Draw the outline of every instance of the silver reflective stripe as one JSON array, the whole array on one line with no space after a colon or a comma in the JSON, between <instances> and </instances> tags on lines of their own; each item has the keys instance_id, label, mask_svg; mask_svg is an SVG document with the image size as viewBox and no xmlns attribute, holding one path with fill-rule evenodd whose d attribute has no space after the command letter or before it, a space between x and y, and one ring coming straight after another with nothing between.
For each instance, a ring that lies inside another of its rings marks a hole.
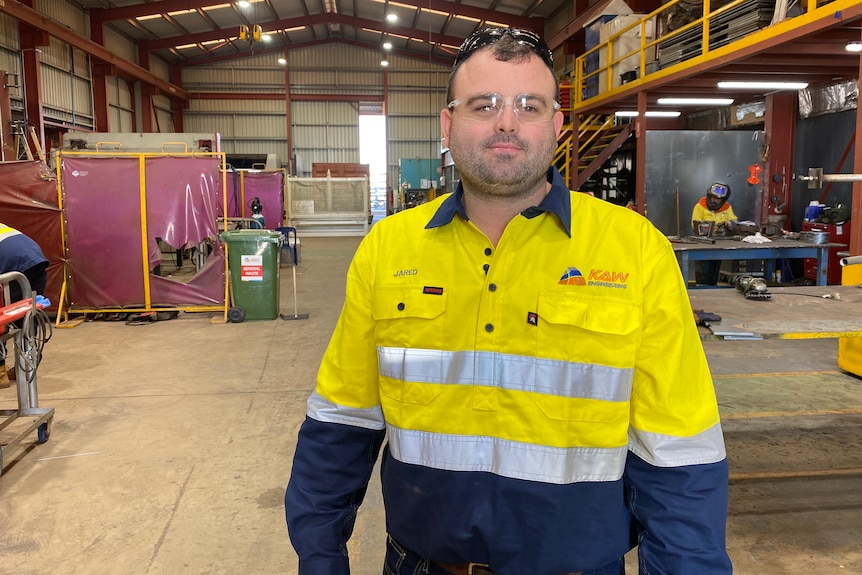
<instances>
[{"instance_id":1,"label":"silver reflective stripe","mask_svg":"<svg viewBox=\"0 0 862 575\"><path fill-rule=\"evenodd\" d=\"M720 422L700 433L690 437L678 437L642 431L629 427L629 449L645 461L655 466L666 467L715 463L723 460L726 456L724 441Z\"/></svg>"},{"instance_id":2,"label":"silver reflective stripe","mask_svg":"<svg viewBox=\"0 0 862 575\"><path fill-rule=\"evenodd\" d=\"M369 408L354 408L343 406L333 403L314 391L307 401L307 415L316 420L323 422L337 423L375 430L384 430L384 420L381 405Z\"/></svg>"},{"instance_id":3,"label":"silver reflective stripe","mask_svg":"<svg viewBox=\"0 0 862 575\"><path fill-rule=\"evenodd\" d=\"M8 237L17 235L21 235L21 232L10 227L2 224L0 224L0 242Z\"/></svg>"},{"instance_id":4,"label":"silver reflective stripe","mask_svg":"<svg viewBox=\"0 0 862 575\"><path fill-rule=\"evenodd\" d=\"M556 484L580 482L615 481L622 476L628 448L559 448L529 444L485 436L450 435L403 429L387 424L387 433L392 456L401 462L450 471L483 471L510 478Z\"/></svg>"},{"instance_id":5,"label":"silver reflective stripe","mask_svg":"<svg viewBox=\"0 0 862 575\"><path fill-rule=\"evenodd\" d=\"M570 398L581 398L620 402L629 401L631 393L633 370L494 352L450 351L378 347L379 375L403 381L426 383L494 386L502 389L531 392Z\"/></svg>"}]
</instances>

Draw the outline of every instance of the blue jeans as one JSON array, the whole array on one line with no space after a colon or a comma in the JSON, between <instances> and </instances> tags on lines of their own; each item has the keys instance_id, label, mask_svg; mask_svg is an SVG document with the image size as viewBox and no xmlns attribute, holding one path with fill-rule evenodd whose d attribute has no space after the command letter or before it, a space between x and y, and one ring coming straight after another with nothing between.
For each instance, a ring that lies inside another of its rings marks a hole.
<instances>
[{"instance_id":1,"label":"blue jeans","mask_svg":"<svg viewBox=\"0 0 862 575\"><path fill-rule=\"evenodd\" d=\"M387 547L383 571L383 575L450 575L449 571L407 549L390 537L387 537ZM625 575L624 558L620 559L599 569L584 572L580 575Z\"/></svg>"}]
</instances>

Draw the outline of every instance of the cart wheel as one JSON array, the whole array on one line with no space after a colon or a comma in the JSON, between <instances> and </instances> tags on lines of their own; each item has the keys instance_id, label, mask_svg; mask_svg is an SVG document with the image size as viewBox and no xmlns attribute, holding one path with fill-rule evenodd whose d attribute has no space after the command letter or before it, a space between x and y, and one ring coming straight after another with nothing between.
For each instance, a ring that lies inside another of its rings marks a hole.
<instances>
[{"instance_id":1,"label":"cart wheel","mask_svg":"<svg viewBox=\"0 0 862 575\"><path fill-rule=\"evenodd\" d=\"M38 443L43 444L47 442L50 437L50 422L45 422L40 425L37 430L37 439Z\"/></svg>"},{"instance_id":2,"label":"cart wheel","mask_svg":"<svg viewBox=\"0 0 862 575\"><path fill-rule=\"evenodd\" d=\"M245 312L243 308L238 306L233 306L228 311L228 318L229 322L234 323L239 323L243 321L245 317Z\"/></svg>"}]
</instances>

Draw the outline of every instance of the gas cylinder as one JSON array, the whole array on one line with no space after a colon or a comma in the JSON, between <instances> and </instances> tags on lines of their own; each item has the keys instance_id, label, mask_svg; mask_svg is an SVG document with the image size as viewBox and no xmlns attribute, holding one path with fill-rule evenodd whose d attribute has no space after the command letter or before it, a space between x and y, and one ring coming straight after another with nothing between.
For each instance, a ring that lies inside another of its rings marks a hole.
<instances>
[{"instance_id":1,"label":"gas cylinder","mask_svg":"<svg viewBox=\"0 0 862 575\"><path fill-rule=\"evenodd\" d=\"M256 221L259 225L261 229L265 229L264 221L264 217L262 213L262 205L258 197L253 197L250 205L252 212L251 218Z\"/></svg>"}]
</instances>

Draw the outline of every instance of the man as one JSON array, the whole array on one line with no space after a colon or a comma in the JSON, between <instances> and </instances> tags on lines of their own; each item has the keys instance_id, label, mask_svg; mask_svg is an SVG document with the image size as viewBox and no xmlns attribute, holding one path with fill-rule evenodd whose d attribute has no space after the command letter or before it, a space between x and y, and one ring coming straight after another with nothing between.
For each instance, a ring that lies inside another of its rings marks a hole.
<instances>
[{"instance_id":1,"label":"man","mask_svg":"<svg viewBox=\"0 0 862 575\"><path fill-rule=\"evenodd\" d=\"M567 189L558 171L548 168L562 123L551 53L539 36L523 30L491 29L475 33L460 47L448 85L448 106L440 114L442 134L463 179L456 192L378 222L360 245L349 270L344 308L323 360L300 433L285 501L287 524L302 575L349 574L347 543L385 433L381 476L389 537L384 574L616 575L624 572L623 555L637 543L643 573L697 575L729 574L732 570L725 549L727 466L713 386L678 265L667 238L637 213Z\"/></svg>"},{"instance_id":2,"label":"man","mask_svg":"<svg viewBox=\"0 0 862 575\"><path fill-rule=\"evenodd\" d=\"M708 235L716 235L721 236L730 234L738 220L729 202L731 191L728 185L720 182L715 182L708 189L705 195L695 205L692 212L692 227L695 235L703 235L699 229L698 222L702 222L708 225ZM719 277L721 260L696 261L695 274L696 283L704 285L716 285Z\"/></svg>"},{"instance_id":3,"label":"man","mask_svg":"<svg viewBox=\"0 0 862 575\"><path fill-rule=\"evenodd\" d=\"M19 231L0 222L0 274L14 271L22 273L28 280L32 291L36 291L38 295L43 295L47 282L47 274L48 262L38 244L33 240ZM6 347L4 341L0 346L0 389L11 386L10 377L14 378L14 369L6 370ZM2 303L6 305L30 297L30 293L22 294L21 287L16 280L9 283L10 301Z\"/></svg>"}]
</instances>

